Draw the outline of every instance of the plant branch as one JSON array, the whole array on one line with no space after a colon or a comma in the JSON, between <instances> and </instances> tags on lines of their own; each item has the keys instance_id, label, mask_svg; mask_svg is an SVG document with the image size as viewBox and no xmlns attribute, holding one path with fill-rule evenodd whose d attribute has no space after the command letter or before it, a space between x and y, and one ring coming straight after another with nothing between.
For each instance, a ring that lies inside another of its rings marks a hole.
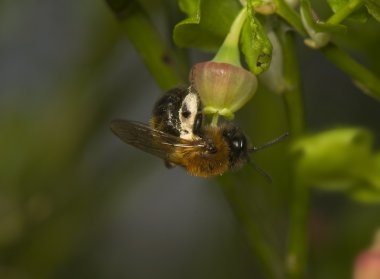
<instances>
[{"instance_id":1,"label":"plant branch","mask_svg":"<svg viewBox=\"0 0 380 279\"><path fill-rule=\"evenodd\" d=\"M288 251L286 259L286 267L288 278L293 279L298 279L305 278L306 270L308 239L308 228L309 206L309 189L306 184L299 180L299 174L293 173L293 196L291 209L290 224Z\"/></svg>"},{"instance_id":2,"label":"plant branch","mask_svg":"<svg viewBox=\"0 0 380 279\"><path fill-rule=\"evenodd\" d=\"M345 6L338 9L326 22L326 23L333 24L339 24L353 12L359 8L364 2L364 0L350 0Z\"/></svg>"},{"instance_id":3,"label":"plant branch","mask_svg":"<svg viewBox=\"0 0 380 279\"><path fill-rule=\"evenodd\" d=\"M165 90L169 89L183 82L176 67L174 57L168 46L162 38L138 2L134 0L124 1L126 0L105 0L111 9L120 21L125 33L143 60L146 66L160 87Z\"/></svg>"},{"instance_id":4,"label":"plant branch","mask_svg":"<svg viewBox=\"0 0 380 279\"><path fill-rule=\"evenodd\" d=\"M304 27L300 18L299 14L292 9L284 0L274 0L274 1L276 5L277 9L276 13L286 20L297 32L303 36L304 36L308 35Z\"/></svg>"},{"instance_id":5,"label":"plant branch","mask_svg":"<svg viewBox=\"0 0 380 279\"><path fill-rule=\"evenodd\" d=\"M322 52L328 60L334 64L353 79L354 83L366 94L380 101L380 78L378 77L364 66L360 64L339 48L331 43L324 48L320 48Z\"/></svg>"},{"instance_id":6,"label":"plant branch","mask_svg":"<svg viewBox=\"0 0 380 279\"><path fill-rule=\"evenodd\" d=\"M246 187L249 187L252 180L243 180L236 181L231 174L227 174L217 180L223 186L222 188L240 225L243 229L247 238L250 247L252 252L257 258L260 263L260 267L262 267L262 271L266 274L267 278L274 279L283 278L279 267L282 262L268 242L260 228L259 223L255 220L251 210L247 205L244 197L248 196L245 188L243 195L239 190L238 185L245 184ZM245 181L245 183L241 182Z\"/></svg>"},{"instance_id":7,"label":"plant branch","mask_svg":"<svg viewBox=\"0 0 380 279\"><path fill-rule=\"evenodd\" d=\"M305 273L307 246L307 232L308 192L308 188L297 179L297 175L294 171L294 166L290 166L292 173L290 181L293 186L291 204L289 237L287 259L287 264L286 268L288 277L294 279L302 278ZM295 48L295 38L292 32L283 31L282 36L280 36L283 50L284 64L284 76L287 86L284 92L285 105L289 122L290 135L295 139L299 138L304 132L304 107L302 97L300 77L299 66Z\"/></svg>"},{"instance_id":8,"label":"plant branch","mask_svg":"<svg viewBox=\"0 0 380 279\"><path fill-rule=\"evenodd\" d=\"M327 46L320 49L327 59L351 77L356 85L366 94L380 101L380 77L378 77L368 69L359 63L357 62L346 53L330 42ZM284 0L274 0L278 9L277 13L282 17L302 36L306 36L306 32L304 28L301 20L298 14L288 6ZM351 0L346 6L335 13L327 22L330 24L337 24L358 8L363 4L363 0Z\"/></svg>"},{"instance_id":9,"label":"plant branch","mask_svg":"<svg viewBox=\"0 0 380 279\"><path fill-rule=\"evenodd\" d=\"M304 128L304 109L301 88L299 67L298 60L295 49L295 38L294 33L288 31L282 30L283 33L281 34L280 38L283 51L283 68L284 78L286 83L286 87L283 94L285 103L286 110L288 115L290 134L293 138L297 138L303 134Z\"/></svg>"}]
</instances>

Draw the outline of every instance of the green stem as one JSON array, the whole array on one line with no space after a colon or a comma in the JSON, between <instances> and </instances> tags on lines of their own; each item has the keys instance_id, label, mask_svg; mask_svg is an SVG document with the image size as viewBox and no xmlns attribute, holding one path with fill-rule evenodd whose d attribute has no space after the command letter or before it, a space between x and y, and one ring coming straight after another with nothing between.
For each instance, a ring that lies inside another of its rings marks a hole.
<instances>
[{"instance_id":1,"label":"green stem","mask_svg":"<svg viewBox=\"0 0 380 279\"><path fill-rule=\"evenodd\" d=\"M293 195L291 211L288 251L286 258L286 267L288 278L293 279L298 279L305 278L306 271L308 239L308 226L309 188L302 182L298 180L299 174L293 173Z\"/></svg>"},{"instance_id":2,"label":"green stem","mask_svg":"<svg viewBox=\"0 0 380 279\"><path fill-rule=\"evenodd\" d=\"M216 127L218 124L219 115L220 114L216 113L212 115L211 126Z\"/></svg>"},{"instance_id":3,"label":"green stem","mask_svg":"<svg viewBox=\"0 0 380 279\"><path fill-rule=\"evenodd\" d=\"M326 23L333 24L339 24L353 12L359 8L364 2L364 0L350 0L345 6L338 9L326 22Z\"/></svg>"},{"instance_id":4,"label":"green stem","mask_svg":"<svg viewBox=\"0 0 380 279\"><path fill-rule=\"evenodd\" d=\"M304 119L304 108L301 89L300 74L299 69L298 60L295 49L295 35L291 32L283 31L282 37L280 37L282 45L283 51L283 63L284 67L283 71L286 84L286 88L284 91L284 97L285 105L288 117L289 125L289 129L290 134L293 138L297 138L302 135L305 126Z\"/></svg>"},{"instance_id":5,"label":"green stem","mask_svg":"<svg viewBox=\"0 0 380 279\"><path fill-rule=\"evenodd\" d=\"M241 190L239 186L245 184L246 187L252 186L252 176L249 180L243 179L234 179L232 175L227 174L222 177L218 178L219 184L221 184L224 192L239 223L242 227L247 238L247 240L252 252L257 258L260 263L260 266L267 277L264 278L277 279L282 278L281 268L280 266L282 261L276 254L275 250L271 246L265 238L258 222L252 215L252 210L248 205L252 203L252 199L248 198L248 201L245 200L251 195L247 193L247 189Z\"/></svg>"},{"instance_id":6,"label":"green stem","mask_svg":"<svg viewBox=\"0 0 380 279\"><path fill-rule=\"evenodd\" d=\"M307 228L308 196L309 196L308 190L303 183L297 180L298 177L294 171L294 166L290 166L293 172L290 179L293 186L292 193L292 199L290 215L290 223L287 258L287 266L286 266L288 278L296 279L304 277L305 271L307 248L307 236L306 238ZM284 62L284 77L286 81L287 87L284 93L284 99L289 123L290 135L295 139L299 138L304 132L304 109L302 97L300 77L299 66L295 48L295 38L293 33L284 31L280 38L282 42Z\"/></svg>"},{"instance_id":7,"label":"green stem","mask_svg":"<svg viewBox=\"0 0 380 279\"><path fill-rule=\"evenodd\" d=\"M328 60L334 64L353 79L354 83L366 94L380 101L380 78L374 74L369 70L350 57L347 53L343 51L339 48L331 43L325 47L321 49L322 52Z\"/></svg>"},{"instance_id":8,"label":"green stem","mask_svg":"<svg viewBox=\"0 0 380 279\"><path fill-rule=\"evenodd\" d=\"M227 63L241 67L240 59L239 44L240 33L247 16L246 8L243 8L237 16L231 26L230 30L225 39L222 45L219 49L213 60L213 61L218 62Z\"/></svg>"},{"instance_id":9,"label":"green stem","mask_svg":"<svg viewBox=\"0 0 380 279\"><path fill-rule=\"evenodd\" d=\"M297 32L303 36L304 36L308 35L303 25L300 17L298 13L294 10L283 0L274 0L275 3L277 7L277 9L276 13L286 20Z\"/></svg>"},{"instance_id":10,"label":"green stem","mask_svg":"<svg viewBox=\"0 0 380 279\"><path fill-rule=\"evenodd\" d=\"M148 69L160 87L165 90L169 89L183 82L176 67L173 55L166 43L162 39L154 26L138 2L134 0L125 1L115 0L105 0L121 22L124 31L135 48L140 55Z\"/></svg>"}]
</instances>

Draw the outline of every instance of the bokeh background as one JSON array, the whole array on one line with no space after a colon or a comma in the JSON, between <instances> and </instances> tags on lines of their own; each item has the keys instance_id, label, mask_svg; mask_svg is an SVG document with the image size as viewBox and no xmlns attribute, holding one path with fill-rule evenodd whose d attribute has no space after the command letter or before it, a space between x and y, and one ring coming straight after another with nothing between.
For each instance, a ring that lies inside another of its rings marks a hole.
<instances>
[{"instance_id":1,"label":"bokeh background","mask_svg":"<svg viewBox=\"0 0 380 279\"><path fill-rule=\"evenodd\" d=\"M188 176L182 169L167 170L160 160L123 144L109 131L109 120L119 117L147 122L154 102L161 93L104 1L45 0L11 1L0 1L0 279L72 278L262 278L242 232L218 184L212 179L201 179ZM380 227L380 205L361 205L337 193L313 191L310 218L310 278L349 278L356 254L370 244L374 231ZM318 52L306 49L300 40L299 49L305 97L306 122L310 131L345 126L364 126L375 134L375 148L379 149L380 135L380 104L360 92L347 77L323 58ZM337 38L353 55L380 76L380 27L371 19L364 26L351 25L351 37ZM165 29L168 9L176 19L181 17L174 1L147 1L153 19L169 41L170 35ZM210 56L191 50L192 63Z\"/></svg>"}]
</instances>

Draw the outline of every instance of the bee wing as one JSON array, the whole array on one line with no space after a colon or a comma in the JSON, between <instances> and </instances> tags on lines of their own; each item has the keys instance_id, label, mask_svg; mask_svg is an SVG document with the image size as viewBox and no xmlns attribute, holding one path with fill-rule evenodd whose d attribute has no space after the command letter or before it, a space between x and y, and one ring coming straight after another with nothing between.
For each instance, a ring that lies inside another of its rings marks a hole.
<instances>
[{"instance_id":1,"label":"bee wing","mask_svg":"<svg viewBox=\"0 0 380 279\"><path fill-rule=\"evenodd\" d=\"M137 148L166 160L173 161L173 158L169 155L176 149L187 149L202 146L202 144L197 142L182 139L155 129L146 124L140 122L119 119L111 121L111 129L115 135L125 142Z\"/></svg>"}]
</instances>

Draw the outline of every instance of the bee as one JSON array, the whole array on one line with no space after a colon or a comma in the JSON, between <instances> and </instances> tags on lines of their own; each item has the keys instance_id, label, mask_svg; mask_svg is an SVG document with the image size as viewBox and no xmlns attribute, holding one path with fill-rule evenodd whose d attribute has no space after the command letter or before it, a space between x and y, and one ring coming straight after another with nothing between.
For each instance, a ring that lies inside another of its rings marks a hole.
<instances>
[{"instance_id":1,"label":"bee","mask_svg":"<svg viewBox=\"0 0 380 279\"><path fill-rule=\"evenodd\" d=\"M171 90L158 100L153 110L153 115L149 124L133 121L118 119L111 121L111 129L115 135L128 144L163 159L168 166L183 166L191 176L209 177L221 175L229 170L238 169L248 162L250 153L271 145L280 140L285 135L259 147L251 147L246 136L240 128L231 123L225 123L218 126L206 125L202 126L202 106L198 94L190 87L188 88L178 88ZM255 165L256 169L270 180L269 176Z\"/></svg>"}]
</instances>

